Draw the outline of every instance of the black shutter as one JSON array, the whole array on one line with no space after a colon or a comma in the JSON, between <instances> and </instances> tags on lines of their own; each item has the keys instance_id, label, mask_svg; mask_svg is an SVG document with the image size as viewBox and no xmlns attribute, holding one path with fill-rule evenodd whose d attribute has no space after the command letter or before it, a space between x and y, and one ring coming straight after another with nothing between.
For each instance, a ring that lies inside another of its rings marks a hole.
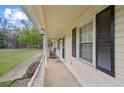
<instances>
[{"instance_id":1,"label":"black shutter","mask_svg":"<svg viewBox=\"0 0 124 93\"><path fill-rule=\"evenodd\" d=\"M114 66L114 6L109 6L109 7L103 10L103 11L96 15L96 68L114 77L115 75L114 76L115 71Z\"/></svg>"},{"instance_id":2,"label":"black shutter","mask_svg":"<svg viewBox=\"0 0 124 93\"><path fill-rule=\"evenodd\" d=\"M65 40L66 39L62 38L62 57L65 58Z\"/></svg>"},{"instance_id":3,"label":"black shutter","mask_svg":"<svg viewBox=\"0 0 124 93\"><path fill-rule=\"evenodd\" d=\"M58 49L60 49L60 40L62 39L58 39L57 42Z\"/></svg>"},{"instance_id":4,"label":"black shutter","mask_svg":"<svg viewBox=\"0 0 124 93\"><path fill-rule=\"evenodd\" d=\"M76 57L76 29L75 27L72 31L72 56L75 57Z\"/></svg>"}]
</instances>

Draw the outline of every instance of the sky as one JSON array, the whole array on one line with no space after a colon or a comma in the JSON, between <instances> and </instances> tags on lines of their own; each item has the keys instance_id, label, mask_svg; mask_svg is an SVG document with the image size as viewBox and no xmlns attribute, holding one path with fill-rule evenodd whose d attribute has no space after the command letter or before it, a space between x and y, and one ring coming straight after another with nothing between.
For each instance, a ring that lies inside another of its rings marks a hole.
<instances>
[{"instance_id":1,"label":"sky","mask_svg":"<svg viewBox=\"0 0 124 93\"><path fill-rule=\"evenodd\" d=\"M5 18L9 20L9 24L10 23L17 25L15 26L20 25L20 20L24 20L29 21L28 18L22 10L19 5L0 5L0 17Z\"/></svg>"}]
</instances>

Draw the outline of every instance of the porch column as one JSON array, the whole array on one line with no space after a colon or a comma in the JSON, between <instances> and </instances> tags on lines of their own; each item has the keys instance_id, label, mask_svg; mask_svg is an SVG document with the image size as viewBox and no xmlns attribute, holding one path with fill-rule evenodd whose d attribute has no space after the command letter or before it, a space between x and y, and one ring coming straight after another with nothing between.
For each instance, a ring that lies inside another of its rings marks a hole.
<instances>
[{"instance_id":1,"label":"porch column","mask_svg":"<svg viewBox=\"0 0 124 93\"><path fill-rule=\"evenodd\" d=\"M43 55L45 59L44 62L45 60L44 64L45 62L44 66L45 64L45 68L47 68L47 65L46 65L48 57L48 45L46 32L43 28L42 31L44 32L43 37Z\"/></svg>"}]
</instances>

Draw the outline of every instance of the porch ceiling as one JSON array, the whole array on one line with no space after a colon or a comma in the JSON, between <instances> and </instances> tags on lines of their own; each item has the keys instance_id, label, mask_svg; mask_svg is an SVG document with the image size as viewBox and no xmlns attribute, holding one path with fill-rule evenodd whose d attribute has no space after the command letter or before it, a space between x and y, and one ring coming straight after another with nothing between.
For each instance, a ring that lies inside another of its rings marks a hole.
<instances>
[{"instance_id":1,"label":"porch ceiling","mask_svg":"<svg viewBox=\"0 0 124 93\"><path fill-rule=\"evenodd\" d=\"M49 38L56 38L59 34L61 35L66 27L74 21L81 13L85 12L93 6L74 5L42 5L44 6L40 5L42 6L22 6L23 9L26 13L33 21L36 25L40 28L43 26L46 30ZM39 27L40 25L41 27Z\"/></svg>"}]
</instances>

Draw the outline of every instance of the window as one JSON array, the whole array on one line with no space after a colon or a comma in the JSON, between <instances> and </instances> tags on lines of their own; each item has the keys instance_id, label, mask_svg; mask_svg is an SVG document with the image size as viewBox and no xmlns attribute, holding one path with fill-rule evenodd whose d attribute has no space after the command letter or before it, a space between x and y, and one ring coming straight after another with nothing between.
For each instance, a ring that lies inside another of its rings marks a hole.
<instances>
[{"instance_id":1,"label":"window","mask_svg":"<svg viewBox=\"0 0 124 93\"><path fill-rule=\"evenodd\" d=\"M93 57L93 33L92 35L93 31L93 22L91 22L87 24L80 28L79 35L79 58L87 60L87 62L92 63L93 59L92 55Z\"/></svg>"},{"instance_id":2,"label":"window","mask_svg":"<svg viewBox=\"0 0 124 93\"><path fill-rule=\"evenodd\" d=\"M75 57L76 57L76 29L75 27L72 31L72 56Z\"/></svg>"},{"instance_id":3,"label":"window","mask_svg":"<svg viewBox=\"0 0 124 93\"><path fill-rule=\"evenodd\" d=\"M96 30L97 28L96 33L96 65L97 69L98 69L114 77L114 6L111 6L107 8L98 14L97 13L96 20Z\"/></svg>"}]
</instances>

